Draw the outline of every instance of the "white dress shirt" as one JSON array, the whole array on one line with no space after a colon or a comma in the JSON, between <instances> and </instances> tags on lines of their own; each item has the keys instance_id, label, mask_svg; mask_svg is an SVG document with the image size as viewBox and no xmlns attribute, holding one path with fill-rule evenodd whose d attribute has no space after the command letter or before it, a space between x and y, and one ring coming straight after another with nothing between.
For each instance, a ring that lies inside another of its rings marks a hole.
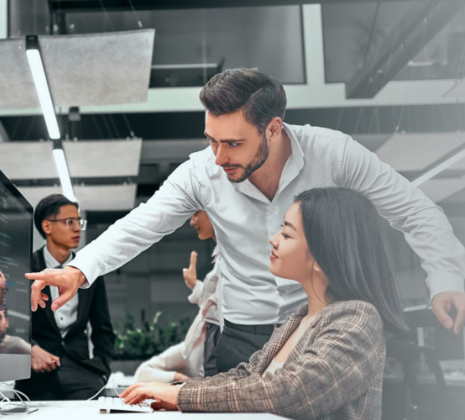
<instances>
[{"instance_id":1,"label":"white dress shirt","mask_svg":"<svg viewBox=\"0 0 465 420\"><path fill-rule=\"evenodd\" d=\"M99 276L116 269L179 227L198 209L206 210L215 229L220 256L221 283L223 300L223 317L237 324L262 324L283 323L286 317L306 302L306 294L297 282L273 276L269 270L271 244L267 241L280 229L285 214L298 193L314 187L335 186L350 188L365 194L374 204L381 215L395 228L403 232L407 241L420 258L427 275L427 282L432 296L444 290L464 290L465 260L465 249L453 234L450 224L440 209L418 189L349 136L337 131L317 127L284 125L284 129L291 140L292 152L283 169L277 191L272 202L247 180L241 183L230 182L222 168L215 164L215 157L210 147L190 155L190 159L178 167L149 200L118 221L98 238L79 252L72 264L83 272L88 280L92 281Z\"/></svg>"},{"instance_id":2,"label":"white dress shirt","mask_svg":"<svg viewBox=\"0 0 465 420\"><path fill-rule=\"evenodd\" d=\"M70 328L77 320L78 298L78 294L76 294L70 301L66 303L60 308L53 313L56 322L62 337L64 337ZM60 264L51 254L45 245L44 250L44 255L45 263L47 268L55 268L61 265L65 265L72 261L73 257L72 252L64 263ZM59 295L58 287L49 285L52 301L56 299Z\"/></svg>"}]
</instances>

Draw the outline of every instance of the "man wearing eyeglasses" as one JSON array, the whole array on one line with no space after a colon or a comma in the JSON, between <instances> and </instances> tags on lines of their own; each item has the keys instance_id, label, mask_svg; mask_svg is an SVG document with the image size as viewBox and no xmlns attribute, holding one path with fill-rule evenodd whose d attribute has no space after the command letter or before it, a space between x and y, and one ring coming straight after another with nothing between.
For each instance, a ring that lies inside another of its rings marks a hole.
<instances>
[{"instance_id":1,"label":"man wearing eyeglasses","mask_svg":"<svg viewBox=\"0 0 465 420\"><path fill-rule=\"evenodd\" d=\"M52 312L49 306L32 313L31 379L16 382L16 387L34 400L52 400L87 399L91 397L105 384L110 372L110 363L114 346L115 337L111 323L103 278L101 277L89 289L83 289L57 311ZM77 203L71 201L61 194L53 194L41 200L35 209L34 222L38 231L46 240L46 245L33 254L33 269L39 271L44 269L61 267L71 261L74 257L73 249L78 247L81 235L86 226L86 221L81 219ZM58 287L49 286L42 291L52 300L59 296ZM89 354L88 338L87 331L89 322L92 328L91 339L93 346L93 358Z\"/></svg>"}]
</instances>

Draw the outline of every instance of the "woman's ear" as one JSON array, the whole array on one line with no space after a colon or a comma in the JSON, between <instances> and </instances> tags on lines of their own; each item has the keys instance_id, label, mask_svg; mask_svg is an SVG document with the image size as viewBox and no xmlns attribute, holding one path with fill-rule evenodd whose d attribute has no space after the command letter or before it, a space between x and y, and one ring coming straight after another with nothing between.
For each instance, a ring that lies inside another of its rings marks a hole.
<instances>
[{"instance_id":1,"label":"woman's ear","mask_svg":"<svg viewBox=\"0 0 465 420\"><path fill-rule=\"evenodd\" d=\"M314 262L314 266L313 264L314 271L318 272L322 272L322 269L321 268L315 260Z\"/></svg>"}]
</instances>

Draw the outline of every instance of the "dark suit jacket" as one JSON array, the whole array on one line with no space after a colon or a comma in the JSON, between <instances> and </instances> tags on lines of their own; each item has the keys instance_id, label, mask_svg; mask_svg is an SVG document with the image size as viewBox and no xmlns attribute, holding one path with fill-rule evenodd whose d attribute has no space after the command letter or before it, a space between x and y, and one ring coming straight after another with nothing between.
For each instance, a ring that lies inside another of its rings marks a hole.
<instances>
[{"instance_id":1,"label":"dark suit jacket","mask_svg":"<svg viewBox=\"0 0 465 420\"><path fill-rule=\"evenodd\" d=\"M37 344L45 350L61 358L65 353L84 367L108 377L110 373L110 364L114 348L115 336L110 319L108 304L103 277L99 277L88 289L78 289L79 298L77 320L70 328L64 338L62 338L50 306L51 299L50 290L48 286L42 291L49 296L49 300L45 308L38 308L37 312L32 312L32 345ZM46 268L43 248L34 253L32 268L35 273ZM89 320L92 327L91 339L94 346L94 357L90 360L86 330Z\"/></svg>"}]
</instances>

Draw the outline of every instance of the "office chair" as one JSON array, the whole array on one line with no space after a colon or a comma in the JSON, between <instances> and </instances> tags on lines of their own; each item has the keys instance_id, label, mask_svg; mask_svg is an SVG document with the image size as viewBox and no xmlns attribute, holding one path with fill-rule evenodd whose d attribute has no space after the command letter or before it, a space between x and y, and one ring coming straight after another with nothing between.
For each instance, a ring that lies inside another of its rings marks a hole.
<instances>
[{"instance_id":1,"label":"office chair","mask_svg":"<svg viewBox=\"0 0 465 420\"><path fill-rule=\"evenodd\" d=\"M442 371L434 349L428 347L420 346L406 340L390 338L386 343L386 361L383 385L383 403L382 416L383 420L452 420L451 409L451 403L448 398L446 385Z\"/></svg>"}]
</instances>

